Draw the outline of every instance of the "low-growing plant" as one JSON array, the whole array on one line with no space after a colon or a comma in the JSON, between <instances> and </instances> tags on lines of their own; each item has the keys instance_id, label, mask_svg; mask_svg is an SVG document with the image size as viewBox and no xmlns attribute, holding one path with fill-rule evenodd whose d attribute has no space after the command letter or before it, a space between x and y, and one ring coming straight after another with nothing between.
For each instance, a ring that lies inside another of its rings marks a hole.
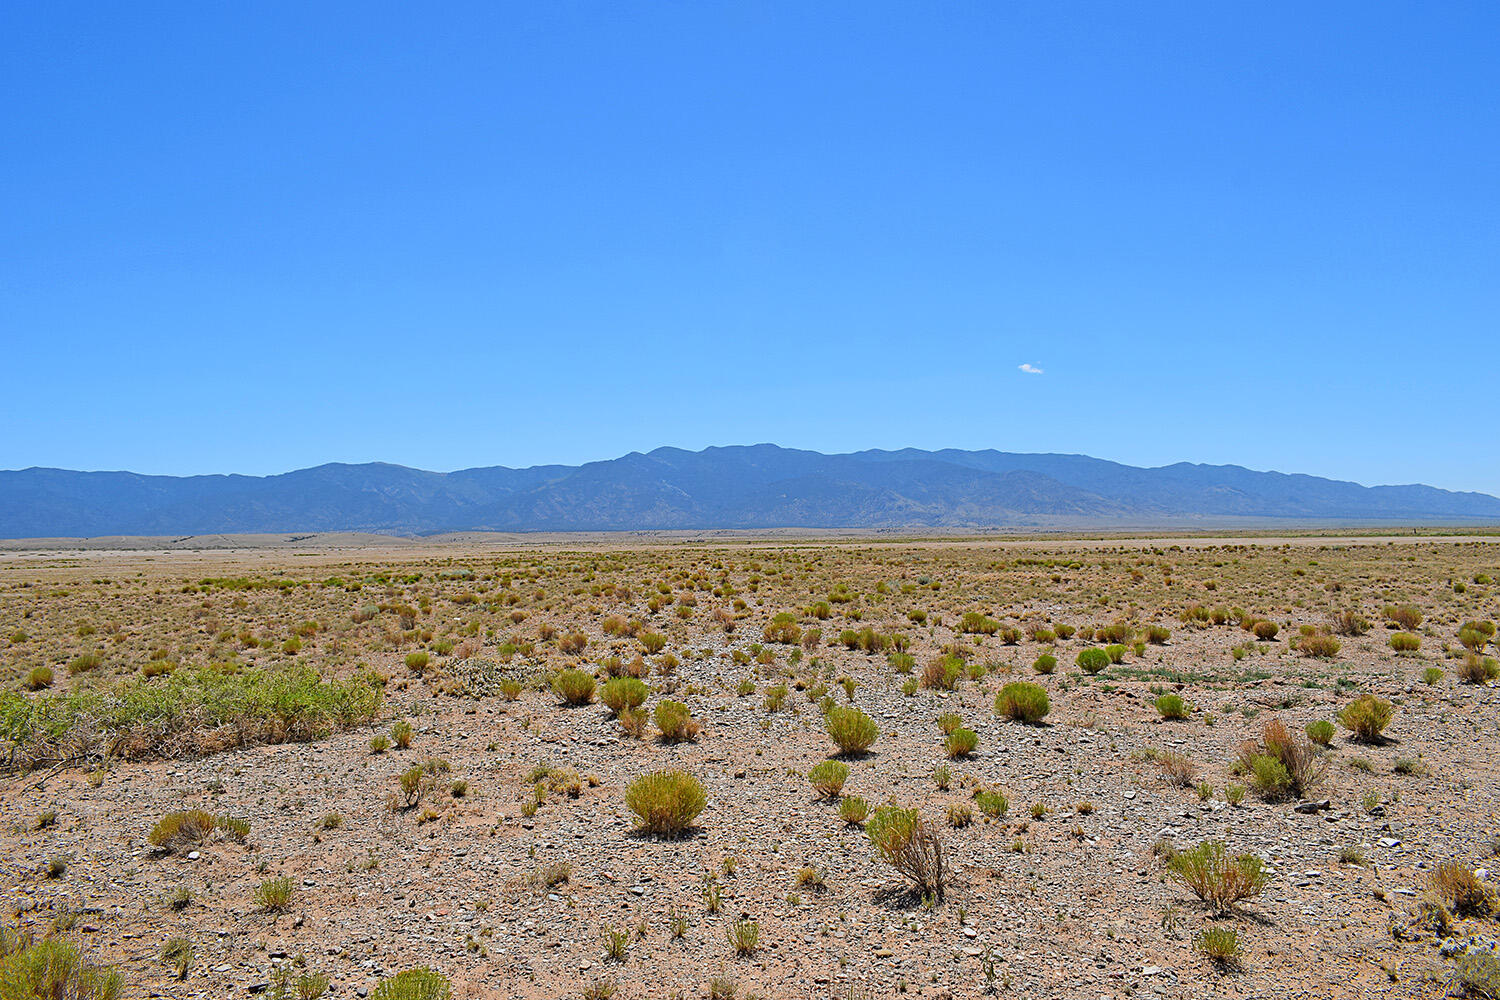
<instances>
[{"instance_id":1,"label":"low-growing plant","mask_svg":"<svg viewBox=\"0 0 1500 1000\"><path fill-rule=\"evenodd\" d=\"M664 741L673 742L695 739L700 729L698 722L692 718L691 713L687 705L681 702L665 698L655 706L653 720Z\"/></svg>"},{"instance_id":2,"label":"low-growing plant","mask_svg":"<svg viewBox=\"0 0 1500 1000\"><path fill-rule=\"evenodd\" d=\"M425 967L406 970L381 981L370 994L369 1000L451 1000L451 985L446 977Z\"/></svg>"},{"instance_id":3,"label":"low-growing plant","mask_svg":"<svg viewBox=\"0 0 1500 1000\"><path fill-rule=\"evenodd\" d=\"M954 759L966 757L972 754L977 747L978 737L975 731L961 727L954 730L946 737L946 751L949 757Z\"/></svg>"},{"instance_id":4,"label":"low-growing plant","mask_svg":"<svg viewBox=\"0 0 1500 1000\"><path fill-rule=\"evenodd\" d=\"M844 796L840 803L840 818L848 825L858 825L863 823L869 815L870 809L865 799L854 795Z\"/></svg>"},{"instance_id":5,"label":"low-growing plant","mask_svg":"<svg viewBox=\"0 0 1500 1000\"><path fill-rule=\"evenodd\" d=\"M1222 914L1230 912L1239 901L1259 895L1269 880L1260 857L1246 854L1231 857L1223 841L1205 841L1193 848L1178 852L1168 864L1169 874L1189 888L1216 912Z\"/></svg>"},{"instance_id":6,"label":"low-growing plant","mask_svg":"<svg viewBox=\"0 0 1500 1000\"><path fill-rule=\"evenodd\" d=\"M1154 704L1161 717L1167 720L1177 720L1189 718L1191 710L1190 706L1179 695L1170 693L1158 697Z\"/></svg>"},{"instance_id":7,"label":"low-growing plant","mask_svg":"<svg viewBox=\"0 0 1500 1000\"><path fill-rule=\"evenodd\" d=\"M648 694L648 689L644 682L634 677L614 677L605 682L599 689L599 700L613 713L618 716L623 709L633 709L643 705Z\"/></svg>"},{"instance_id":8,"label":"low-growing plant","mask_svg":"<svg viewBox=\"0 0 1500 1000\"><path fill-rule=\"evenodd\" d=\"M941 839L936 830L926 823L915 809L904 809L897 806L885 806L875 812L866 825L866 832L879 858L890 865L911 882L921 894L939 900L943 897L945 886L945 872Z\"/></svg>"},{"instance_id":9,"label":"low-growing plant","mask_svg":"<svg viewBox=\"0 0 1500 1000\"><path fill-rule=\"evenodd\" d=\"M1317 745L1325 747L1329 746L1336 732L1334 724L1327 720L1317 720L1306 725L1305 731L1309 739Z\"/></svg>"},{"instance_id":10,"label":"low-growing plant","mask_svg":"<svg viewBox=\"0 0 1500 1000\"><path fill-rule=\"evenodd\" d=\"M195 848L206 842L218 827L214 816L202 810L188 810L167 814L158 821L148 835L148 841L151 845L168 851L179 852Z\"/></svg>"},{"instance_id":11,"label":"low-growing plant","mask_svg":"<svg viewBox=\"0 0 1500 1000\"><path fill-rule=\"evenodd\" d=\"M1103 648L1091 647L1081 650L1076 657L1076 664L1087 674L1097 674L1110 665L1111 659L1110 655Z\"/></svg>"},{"instance_id":12,"label":"low-growing plant","mask_svg":"<svg viewBox=\"0 0 1500 1000\"><path fill-rule=\"evenodd\" d=\"M575 706L587 704L593 697L596 683L593 674L574 668L568 668L559 671L554 675L551 685L554 692L567 705Z\"/></svg>"},{"instance_id":13,"label":"low-growing plant","mask_svg":"<svg viewBox=\"0 0 1500 1000\"><path fill-rule=\"evenodd\" d=\"M676 835L689 828L706 805L706 793L701 783L690 774L677 770L662 770L639 776L628 786L625 797L626 807L636 815L638 828L647 833L662 835Z\"/></svg>"},{"instance_id":14,"label":"low-growing plant","mask_svg":"<svg viewBox=\"0 0 1500 1000\"><path fill-rule=\"evenodd\" d=\"M841 761L833 760L826 760L817 764L810 770L808 777L815 791L824 798L833 799L839 796L849 773L849 765Z\"/></svg>"},{"instance_id":15,"label":"low-growing plant","mask_svg":"<svg viewBox=\"0 0 1500 1000\"><path fill-rule=\"evenodd\" d=\"M1242 953L1236 930L1232 928L1204 928L1194 937L1194 949L1215 963L1224 966L1231 966L1237 964Z\"/></svg>"},{"instance_id":16,"label":"low-growing plant","mask_svg":"<svg viewBox=\"0 0 1500 1000\"><path fill-rule=\"evenodd\" d=\"M1037 725L1050 712L1050 704L1046 690L1039 685L1027 682L1012 682L1003 686L996 698L994 711L1008 719Z\"/></svg>"},{"instance_id":17,"label":"low-growing plant","mask_svg":"<svg viewBox=\"0 0 1500 1000\"><path fill-rule=\"evenodd\" d=\"M842 755L856 755L867 751L873 744L878 734L878 727L872 718L859 709L845 706L835 706L825 716L825 729Z\"/></svg>"},{"instance_id":18,"label":"low-growing plant","mask_svg":"<svg viewBox=\"0 0 1500 1000\"><path fill-rule=\"evenodd\" d=\"M268 913L283 913L290 909L295 893L295 882L289 877L283 876L269 879L263 882L255 891L254 900L259 908Z\"/></svg>"},{"instance_id":19,"label":"low-growing plant","mask_svg":"<svg viewBox=\"0 0 1500 1000\"><path fill-rule=\"evenodd\" d=\"M1355 739L1364 742L1377 742L1393 716L1393 708L1390 702L1366 693L1344 707L1337 715L1340 724L1350 731Z\"/></svg>"}]
</instances>

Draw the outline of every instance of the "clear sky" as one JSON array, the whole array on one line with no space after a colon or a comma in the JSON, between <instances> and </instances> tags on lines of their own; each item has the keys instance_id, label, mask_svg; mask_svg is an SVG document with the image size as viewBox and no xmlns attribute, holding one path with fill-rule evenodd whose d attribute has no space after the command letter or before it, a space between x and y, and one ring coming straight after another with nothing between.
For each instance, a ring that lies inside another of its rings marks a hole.
<instances>
[{"instance_id":1,"label":"clear sky","mask_svg":"<svg viewBox=\"0 0 1500 1000\"><path fill-rule=\"evenodd\" d=\"M1500 3L1349 2L851 3L54 3L17 0L0 8L0 340L8 376L0 402L0 466L265 474L332 461L382 460L432 469L586 461L654 447L771 442L828 451L903 446L1077 452L1148 466L1186 460L1500 493L1500 58Z\"/></svg>"}]
</instances>

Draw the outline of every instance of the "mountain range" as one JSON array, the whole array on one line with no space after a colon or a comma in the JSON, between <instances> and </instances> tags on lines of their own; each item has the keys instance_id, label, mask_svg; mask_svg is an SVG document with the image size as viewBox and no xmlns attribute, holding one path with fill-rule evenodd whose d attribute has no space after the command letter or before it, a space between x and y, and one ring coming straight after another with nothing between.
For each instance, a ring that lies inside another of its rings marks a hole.
<instances>
[{"instance_id":1,"label":"mountain range","mask_svg":"<svg viewBox=\"0 0 1500 1000\"><path fill-rule=\"evenodd\" d=\"M1039 526L1142 525L1220 521L1447 523L1500 521L1500 500L1487 494L1453 492L1422 485L1368 487L1314 476L1185 463L1145 469L1079 455L907 449L830 455L763 444L688 451L668 447L578 466L486 467L439 473L382 463L325 465L271 476L213 475L178 477L36 468L0 472L0 538L350 531L421 535L460 531L577 531L795 527L953 529Z\"/></svg>"}]
</instances>

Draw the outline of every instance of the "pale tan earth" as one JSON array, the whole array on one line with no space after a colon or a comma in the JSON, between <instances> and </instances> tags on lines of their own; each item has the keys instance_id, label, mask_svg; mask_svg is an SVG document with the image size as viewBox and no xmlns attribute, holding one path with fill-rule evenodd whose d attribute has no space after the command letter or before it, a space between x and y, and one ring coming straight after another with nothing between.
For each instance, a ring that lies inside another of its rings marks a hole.
<instances>
[{"instance_id":1,"label":"pale tan earth","mask_svg":"<svg viewBox=\"0 0 1500 1000\"><path fill-rule=\"evenodd\" d=\"M423 964L450 976L457 997L580 996L595 982L614 983L619 997L708 997L711 980L732 981L740 996L1352 997L1445 995L1453 968L1422 909L1429 871L1441 860L1495 868L1497 711L1494 688L1457 681L1458 626L1499 615L1500 556L1496 536L817 539L739 535L378 541L369 536L177 550L147 540L114 550L10 545L0 555L0 654L7 688L41 664L57 673L51 693L136 682L155 650L181 666L234 660L250 671L295 661L342 678L365 666L388 678L377 722L314 740L165 758L151 751L13 770L0 778L3 918L40 932L58 923L96 959L120 965L132 996L241 997L261 988L279 963L329 976L335 998L373 990L382 976ZM941 828L951 871L946 899L929 908L874 856L867 836L811 791L806 771L835 752L810 689L822 683L841 705L843 677L882 730L870 754L853 760L844 793L916 807ZM1249 792L1238 807L1224 801L1238 747L1274 715L1298 732L1368 691L1396 704L1386 743L1361 745L1340 728L1311 814ZM563 664L595 671L612 652L627 664L643 650L628 625L666 636L664 651L643 656L654 703L667 694L688 704L703 730L693 742L630 738L601 704L564 708L544 683ZM1207 838L1262 856L1274 869L1267 891L1215 919L1153 852L1160 841L1187 848ZM1021 629L1042 624L1167 626L1171 638L1090 678L1073 661L1090 642L957 635L959 616L972 610ZM710 799L689 837L668 841L636 834L623 795L633 777L670 765L697 775ZM906 693L888 657L844 648L838 633L866 626L910 640L916 679L946 644L966 645L986 672L953 690ZM162 815L190 807L249 820L246 843L216 839L192 858L153 850L145 838ZM403 770L435 757L468 789L393 811L387 803ZM1041 682L1053 701L1043 727L1004 721L992 709L997 689L1011 679ZM1328 660L1298 655L1290 640L1348 608L1370 623ZM1186 625L1179 616L1191 606L1237 608L1280 624L1277 641L1260 643L1236 625ZM578 797L551 792L532 818L521 814L534 766L573 767L584 781ZM1008 796L1008 815L953 829L947 807L971 801L973 779ZM1409 602L1424 612L1419 653L1397 656L1381 609ZM1193 949L1203 927L1234 927L1245 953L1238 967L1219 967ZM955 710L980 737L972 758L948 761L936 717ZM815 649L767 643L761 631L778 611L824 633ZM1169 784L1147 749L1186 755L1211 794ZM477 660L528 685L516 701L470 691ZM298 884L289 913L261 913L252 897L263 880L285 874ZM196 958L181 981L157 959L164 940L190 939ZM369 741L401 718L416 727L411 748L372 753ZM758 950L737 958L725 933L738 918L759 922ZM1162 722L1152 701L1170 690L1196 706L1189 720ZM1493 917L1459 917L1449 940L1495 937ZM581 656L541 638L543 624L589 637ZM415 628L402 631L395 609L355 622L365 604L415 608ZM807 613L842 582L853 596L820 621ZM624 962L605 960L604 929L629 931ZM532 877L558 861L572 865L568 880L547 888ZM779 681L792 686L781 711L768 711L765 692ZM282 650L301 622L318 623L296 653ZM1040 677L1031 665L1043 651L1057 655L1058 672ZM68 662L92 650L103 664L70 676ZM720 912L707 912L705 874L722 893ZM795 883L806 866L822 874L823 888ZM534 642L532 655L499 648L508 638ZM181 885L192 895L180 911L164 900ZM413 671L405 656L425 648L431 665ZM954 773L948 791L932 779L940 763Z\"/></svg>"}]
</instances>

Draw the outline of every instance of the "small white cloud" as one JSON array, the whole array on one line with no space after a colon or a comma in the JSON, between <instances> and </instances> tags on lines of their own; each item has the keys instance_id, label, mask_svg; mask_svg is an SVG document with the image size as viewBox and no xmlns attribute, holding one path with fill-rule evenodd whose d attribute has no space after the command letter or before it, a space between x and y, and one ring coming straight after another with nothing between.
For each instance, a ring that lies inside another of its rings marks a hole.
<instances>
[{"instance_id":1,"label":"small white cloud","mask_svg":"<svg viewBox=\"0 0 1500 1000\"><path fill-rule=\"evenodd\" d=\"M1029 363L1021 363L1018 367L1021 372L1029 374L1038 375L1044 374L1044 370Z\"/></svg>"}]
</instances>

